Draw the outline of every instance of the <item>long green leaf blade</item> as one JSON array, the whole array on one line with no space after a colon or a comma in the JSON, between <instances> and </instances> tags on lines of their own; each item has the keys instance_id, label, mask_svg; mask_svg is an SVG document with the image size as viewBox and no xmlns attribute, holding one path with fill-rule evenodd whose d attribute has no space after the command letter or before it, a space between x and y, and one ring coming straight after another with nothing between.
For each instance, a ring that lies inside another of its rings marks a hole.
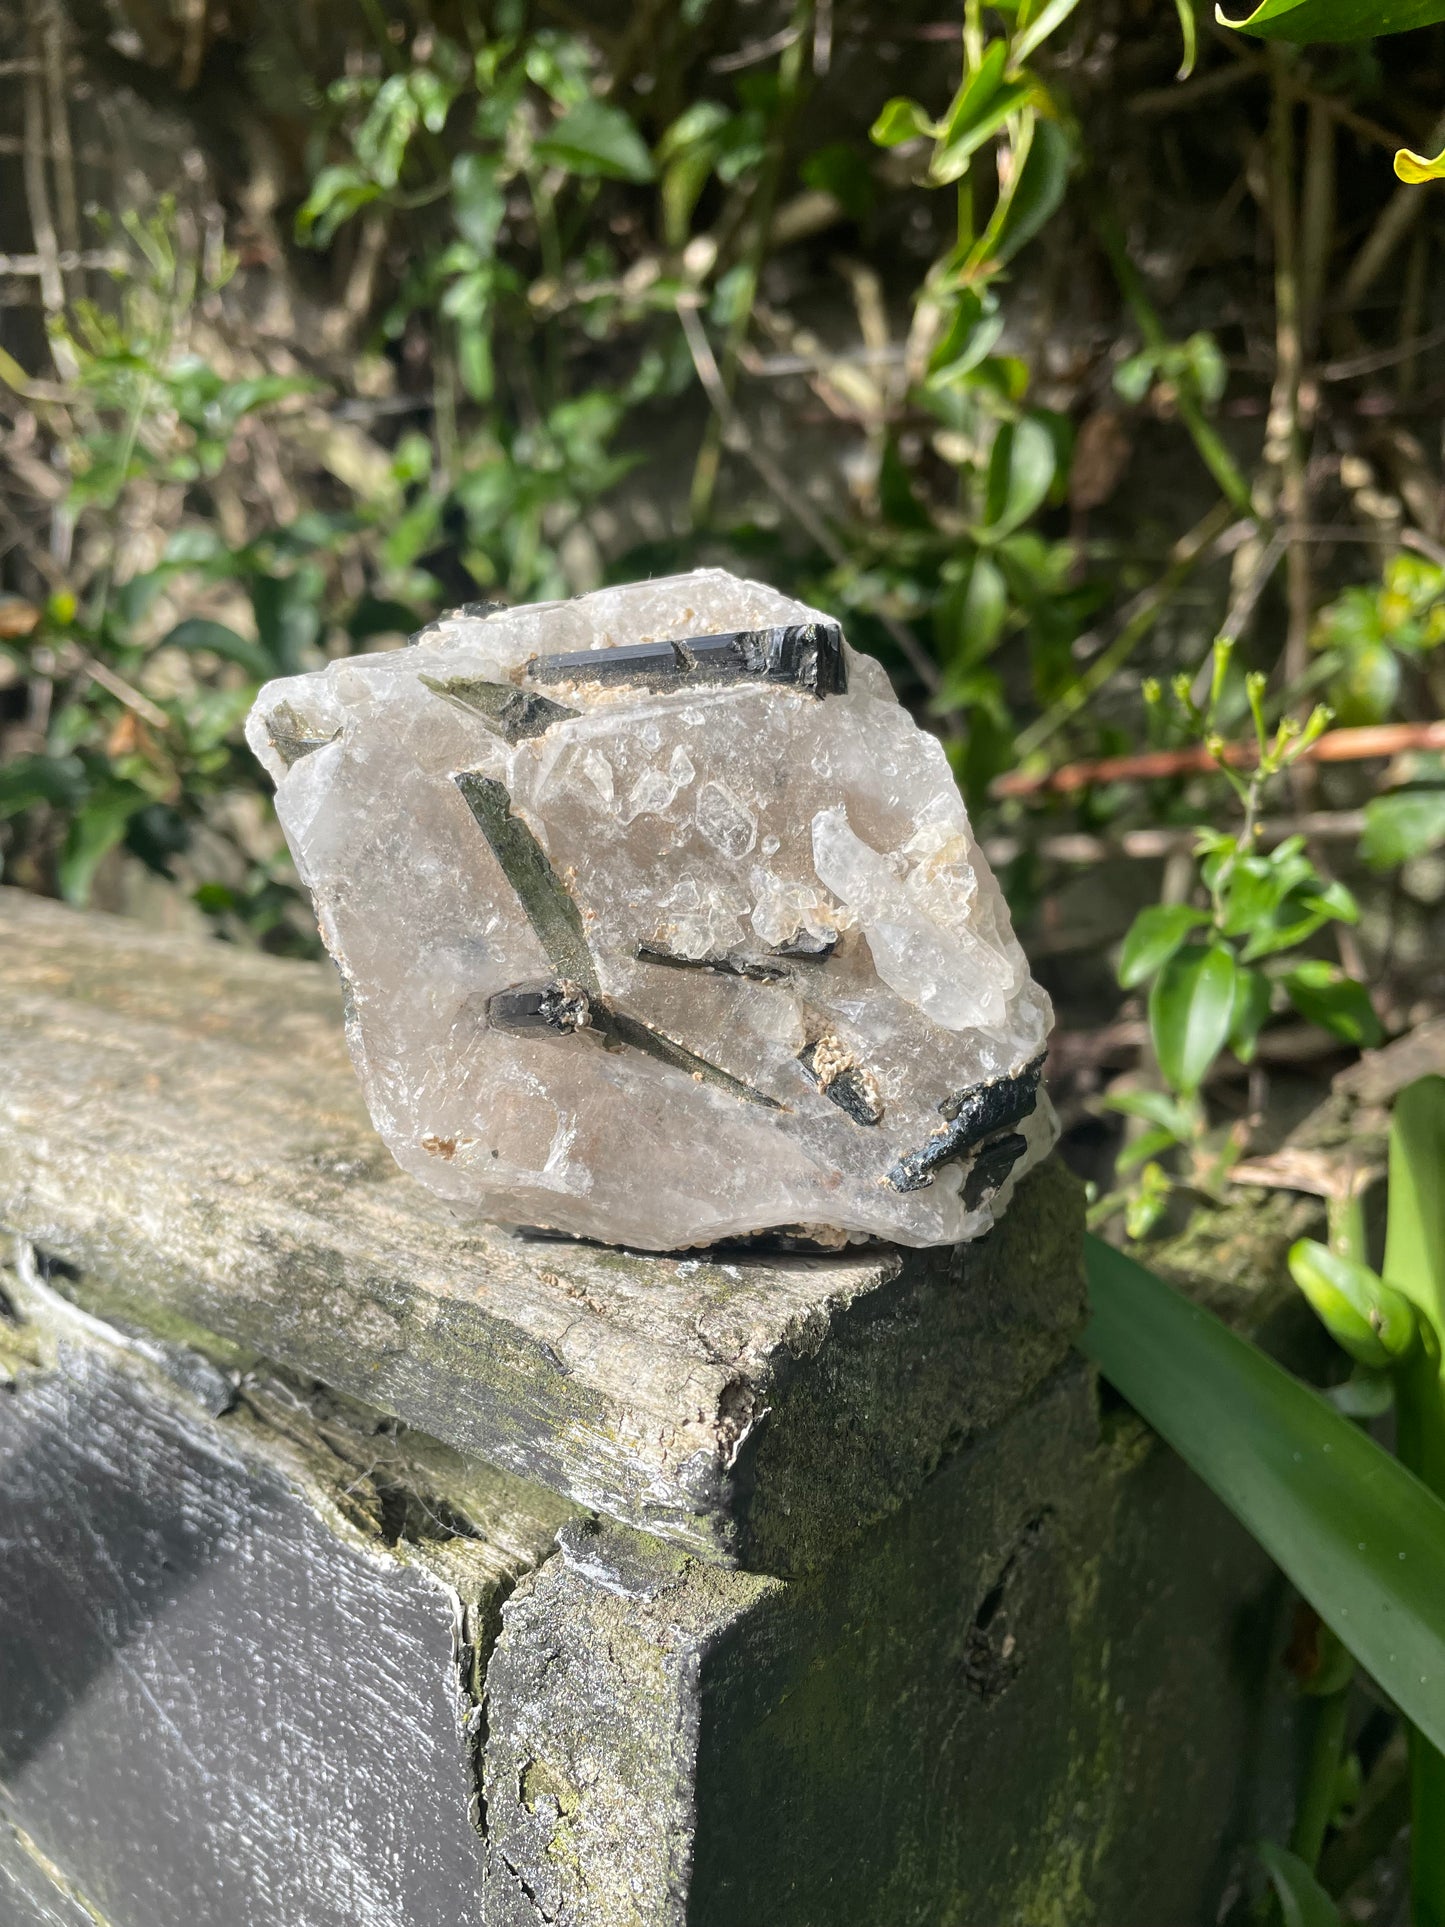
<instances>
[{"instance_id":1,"label":"long green leaf blade","mask_svg":"<svg viewBox=\"0 0 1445 1927\"><path fill-rule=\"evenodd\" d=\"M1085 1253L1094 1314L1081 1342L1087 1356L1235 1514L1383 1688L1438 1746L1445 1742L1445 1506L1418 1479L1311 1390L1214 1317L1122 1253L1090 1236Z\"/></svg>"}]
</instances>

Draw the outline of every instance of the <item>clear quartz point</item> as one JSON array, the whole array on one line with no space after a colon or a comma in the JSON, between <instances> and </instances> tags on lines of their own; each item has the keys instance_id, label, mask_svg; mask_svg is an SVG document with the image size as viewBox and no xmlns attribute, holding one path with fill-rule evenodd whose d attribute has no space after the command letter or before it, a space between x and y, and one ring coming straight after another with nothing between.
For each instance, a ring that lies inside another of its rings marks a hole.
<instances>
[{"instance_id":1,"label":"clear quartz point","mask_svg":"<svg viewBox=\"0 0 1445 1927\"><path fill-rule=\"evenodd\" d=\"M1052 1012L1029 970L937 739L915 725L874 660L850 650L833 620L763 585L707 570L491 614L459 612L423 629L414 648L354 657L264 687L248 722L248 741L277 783L277 812L346 990L348 1040L375 1125L402 1168L457 1206L499 1222L664 1251L768 1232L931 1245L980 1236L1056 1133L1038 1075Z\"/></svg>"}]
</instances>

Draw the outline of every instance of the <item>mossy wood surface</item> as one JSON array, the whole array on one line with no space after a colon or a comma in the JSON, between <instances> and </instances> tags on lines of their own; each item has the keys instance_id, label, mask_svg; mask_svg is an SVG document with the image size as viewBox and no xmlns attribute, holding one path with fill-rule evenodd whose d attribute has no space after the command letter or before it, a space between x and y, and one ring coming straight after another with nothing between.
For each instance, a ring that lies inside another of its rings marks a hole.
<instances>
[{"instance_id":1,"label":"mossy wood surface","mask_svg":"<svg viewBox=\"0 0 1445 1927\"><path fill-rule=\"evenodd\" d=\"M715 1567L616 1527L564 1527L561 1553L523 1581L508 1603L487 1678L492 1734L487 1757L487 1927L1043 1927L1214 1927L1223 1893L1256 1839L1287 1830L1292 1718L1271 1668L1283 1590L1267 1560L1207 1492L1128 1415L1100 1427L1087 1372L1073 1366L996 1430L948 1462L909 1507L876 1525L823 1569L789 1584Z\"/></svg>"},{"instance_id":2,"label":"mossy wood surface","mask_svg":"<svg viewBox=\"0 0 1445 1927\"><path fill-rule=\"evenodd\" d=\"M173 938L0 889L0 1221L75 1269L68 1289L82 1301L156 1328L199 1329L312 1374L462 1449L712 1558L782 1575L806 1569L912 1495L950 1447L999 1420L1061 1361L1082 1316L1078 1187L1054 1164L1030 1177L998 1231L977 1245L921 1254L874 1248L845 1256L663 1257L521 1238L458 1217L398 1171L370 1127L344 1048L338 989L330 970Z\"/></svg>"}]
</instances>

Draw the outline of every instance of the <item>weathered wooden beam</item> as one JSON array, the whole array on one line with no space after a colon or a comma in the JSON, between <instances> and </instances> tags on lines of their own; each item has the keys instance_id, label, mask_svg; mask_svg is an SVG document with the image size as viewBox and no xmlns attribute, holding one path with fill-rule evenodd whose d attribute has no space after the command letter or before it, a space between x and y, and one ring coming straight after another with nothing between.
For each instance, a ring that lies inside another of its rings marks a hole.
<instances>
[{"instance_id":1,"label":"weathered wooden beam","mask_svg":"<svg viewBox=\"0 0 1445 1927\"><path fill-rule=\"evenodd\" d=\"M571 1509L562 1501L286 1383L253 1376L201 1405L180 1388L229 1383L146 1339L138 1350L71 1307L2 1273L5 1396L0 1396L0 1923L17 1927L477 1927L482 1851L478 1783L483 1672L506 1594L543 1557Z\"/></svg>"},{"instance_id":2,"label":"weathered wooden beam","mask_svg":"<svg viewBox=\"0 0 1445 1927\"><path fill-rule=\"evenodd\" d=\"M833 1258L710 1254L669 1258L516 1237L459 1217L400 1173L370 1128L345 1054L336 986L328 969L145 932L122 920L92 916L0 889L0 1220L71 1266L76 1297L152 1327L197 1328L316 1376L449 1443L709 1557L772 1573L802 1572L913 1495L949 1448L999 1420L1064 1358L1082 1314L1078 1186L1055 1164L1027 1180L998 1231L972 1247L921 1253L871 1248Z\"/></svg>"}]
</instances>

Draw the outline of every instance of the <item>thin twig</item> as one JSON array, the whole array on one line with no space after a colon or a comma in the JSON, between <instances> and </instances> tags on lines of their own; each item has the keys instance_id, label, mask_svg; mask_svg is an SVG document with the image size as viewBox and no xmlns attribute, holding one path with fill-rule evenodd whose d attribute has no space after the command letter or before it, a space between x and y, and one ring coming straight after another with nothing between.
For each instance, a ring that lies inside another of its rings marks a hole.
<instances>
[{"instance_id":1,"label":"thin twig","mask_svg":"<svg viewBox=\"0 0 1445 1927\"><path fill-rule=\"evenodd\" d=\"M106 690L125 706L158 730L166 730L170 724L170 719L162 709L106 665L82 652L77 665L80 672Z\"/></svg>"},{"instance_id":2,"label":"thin twig","mask_svg":"<svg viewBox=\"0 0 1445 1927\"><path fill-rule=\"evenodd\" d=\"M49 324L52 357L62 381L74 381L79 371L73 350L56 328L63 316L65 301L64 285L58 262L59 248L51 212L45 162L45 128L41 73L37 71L27 76L24 89L24 182L35 252L41 265L39 277L42 304Z\"/></svg>"},{"instance_id":3,"label":"thin twig","mask_svg":"<svg viewBox=\"0 0 1445 1927\"><path fill-rule=\"evenodd\" d=\"M1019 797L1050 793L1072 793L1095 785L1119 781L1149 781L1214 771L1222 761L1231 767L1250 768L1258 762L1258 744L1248 741L1226 746L1217 756L1203 745L1079 761L1036 775L1021 771L1008 772L995 780L992 793L1001 797ZM1403 752L1445 750L1445 721L1362 726L1328 731L1296 756L1296 760L1336 763L1391 757Z\"/></svg>"},{"instance_id":4,"label":"thin twig","mask_svg":"<svg viewBox=\"0 0 1445 1927\"><path fill-rule=\"evenodd\" d=\"M718 364L699 317L694 299L678 298L677 311L698 377L711 403L728 444L749 460L767 487L836 566L845 566L850 558L841 543L814 510L801 489L760 449L725 389ZM907 625L877 608L873 612L930 694L937 695L941 685L939 669ZM956 709L940 713L957 714Z\"/></svg>"},{"instance_id":5,"label":"thin twig","mask_svg":"<svg viewBox=\"0 0 1445 1927\"><path fill-rule=\"evenodd\" d=\"M1288 621L1282 660L1283 679L1288 685L1297 682L1307 668L1313 584L1308 550L1297 533L1308 522L1307 477L1300 413L1300 400L1304 344L1294 184L1293 100L1282 84L1289 55L1283 48L1270 47L1277 82L1272 95L1270 129L1270 210L1273 230L1276 327L1276 372L1266 433L1265 459L1279 471L1279 506L1289 544L1286 562Z\"/></svg>"}]
</instances>

